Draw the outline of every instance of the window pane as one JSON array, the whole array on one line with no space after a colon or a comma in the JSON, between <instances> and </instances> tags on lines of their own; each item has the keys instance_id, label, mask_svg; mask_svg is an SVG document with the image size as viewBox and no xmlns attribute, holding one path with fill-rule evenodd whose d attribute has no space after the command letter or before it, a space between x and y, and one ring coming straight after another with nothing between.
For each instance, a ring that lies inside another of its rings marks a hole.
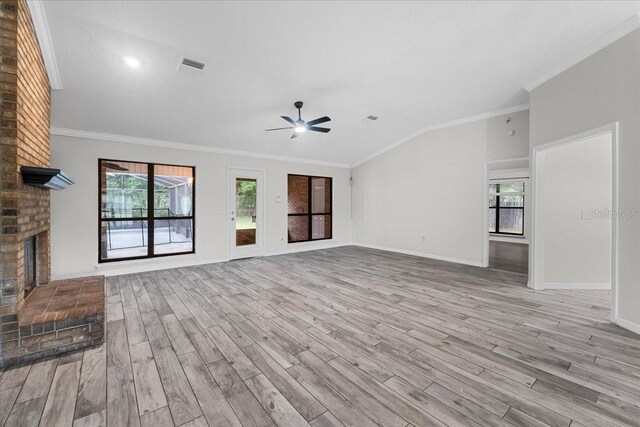
<instances>
[{"instance_id":1,"label":"window pane","mask_svg":"<svg viewBox=\"0 0 640 427\"><path fill-rule=\"evenodd\" d=\"M497 201L495 194L494 196L490 196L489 205L491 207L495 207L496 205L496 199Z\"/></svg>"},{"instance_id":2,"label":"window pane","mask_svg":"<svg viewBox=\"0 0 640 427\"><path fill-rule=\"evenodd\" d=\"M154 254L161 254L187 252L193 251L193 223L191 219L175 218L170 219L154 220Z\"/></svg>"},{"instance_id":3,"label":"window pane","mask_svg":"<svg viewBox=\"0 0 640 427\"><path fill-rule=\"evenodd\" d=\"M331 225L332 227L331 215L312 215L312 239L324 239L331 238Z\"/></svg>"},{"instance_id":4,"label":"window pane","mask_svg":"<svg viewBox=\"0 0 640 427\"><path fill-rule=\"evenodd\" d=\"M318 177L311 178L312 196L312 213L331 213L331 179Z\"/></svg>"},{"instance_id":5,"label":"window pane","mask_svg":"<svg viewBox=\"0 0 640 427\"><path fill-rule=\"evenodd\" d=\"M162 165L152 165L147 163L106 160L100 160L100 218L117 219L109 221L101 221L99 226L100 230L99 245L101 261L138 257L147 257L175 253L193 252L194 222L192 218L194 214L194 167ZM152 166L154 179L151 183L149 179ZM149 228L152 225L154 231L152 240ZM154 241L153 247L149 249L149 239ZM148 204L150 197L152 206Z\"/></svg>"},{"instance_id":6,"label":"window pane","mask_svg":"<svg viewBox=\"0 0 640 427\"><path fill-rule=\"evenodd\" d=\"M106 218L120 218L147 217L147 202L148 172L147 164L130 162L109 161L101 160L101 217Z\"/></svg>"},{"instance_id":7,"label":"window pane","mask_svg":"<svg viewBox=\"0 0 640 427\"><path fill-rule=\"evenodd\" d=\"M524 207L524 196L520 194L518 195L510 195L500 194L500 207Z\"/></svg>"},{"instance_id":8,"label":"window pane","mask_svg":"<svg viewBox=\"0 0 640 427\"><path fill-rule=\"evenodd\" d=\"M304 241L309 240L309 216L288 216L288 238L289 242Z\"/></svg>"},{"instance_id":9,"label":"window pane","mask_svg":"<svg viewBox=\"0 0 640 427\"><path fill-rule=\"evenodd\" d=\"M489 211L489 232L496 232L496 219L495 208L490 208Z\"/></svg>"},{"instance_id":10,"label":"window pane","mask_svg":"<svg viewBox=\"0 0 640 427\"><path fill-rule=\"evenodd\" d=\"M309 213L309 191L308 184L309 177L305 176L288 175L288 214L299 213Z\"/></svg>"},{"instance_id":11,"label":"window pane","mask_svg":"<svg viewBox=\"0 0 640 427\"><path fill-rule=\"evenodd\" d=\"M236 246L243 246L256 244L256 220L257 216L256 212L257 198L257 179L236 178L236 234Z\"/></svg>"},{"instance_id":12,"label":"window pane","mask_svg":"<svg viewBox=\"0 0 640 427\"><path fill-rule=\"evenodd\" d=\"M501 183L499 188L499 192L502 194L507 193L520 193L524 192L524 182L512 182L510 183Z\"/></svg>"},{"instance_id":13,"label":"window pane","mask_svg":"<svg viewBox=\"0 0 640 427\"><path fill-rule=\"evenodd\" d=\"M148 226L147 221L125 221L102 221L101 228L101 237L100 241L101 247L101 255L103 260L144 256L148 256L148 247L147 234Z\"/></svg>"},{"instance_id":14,"label":"window pane","mask_svg":"<svg viewBox=\"0 0 640 427\"><path fill-rule=\"evenodd\" d=\"M523 209L501 209L499 215L499 229L500 233L512 233L523 234Z\"/></svg>"},{"instance_id":15,"label":"window pane","mask_svg":"<svg viewBox=\"0 0 640 427\"><path fill-rule=\"evenodd\" d=\"M154 165L154 216L159 217L193 216L193 204L192 200L193 192L193 168L189 167L172 166L164 165Z\"/></svg>"},{"instance_id":16,"label":"window pane","mask_svg":"<svg viewBox=\"0 0 640 427\"><path fill-rule=\"evenodd\" d=\"M493 194L497 193L498 189L498 184L490 184L489 187L489 193L492 194Z\"/></svg>"}]
</instances>

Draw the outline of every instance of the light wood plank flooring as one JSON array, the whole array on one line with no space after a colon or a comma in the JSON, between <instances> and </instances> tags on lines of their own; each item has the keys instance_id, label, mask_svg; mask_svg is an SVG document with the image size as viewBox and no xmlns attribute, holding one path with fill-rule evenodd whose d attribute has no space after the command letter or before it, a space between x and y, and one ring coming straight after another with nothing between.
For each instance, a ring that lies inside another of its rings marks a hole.
<instances>
[{"instance_id":1,"label":"light wood plank flooring","mask_svg":"<svg viewBox=\"0 0 640 427\"><path fill-rule=\"evenodd\" d=\"M108 329L105 346L8 369L0 375L0 425L13 426L274 426L463 426L591 426L640 425L640 337L609 324L609 294L602 291L533 291L522 286L522 274L479 268L354 247L342 248L113 277L107 283Z\"/></svg>"},{"instance_id":2,"label":"light wood plank flooring","mask_svg":"<svg viewBox=\"0 0 640 427\"><path fill-rule=\"evenodd\" d=\"M526 274L528 273L529 253L529 244L497 241L489 241L489 267L497 269L511 271Z\"/></svg>"}]
</instances>

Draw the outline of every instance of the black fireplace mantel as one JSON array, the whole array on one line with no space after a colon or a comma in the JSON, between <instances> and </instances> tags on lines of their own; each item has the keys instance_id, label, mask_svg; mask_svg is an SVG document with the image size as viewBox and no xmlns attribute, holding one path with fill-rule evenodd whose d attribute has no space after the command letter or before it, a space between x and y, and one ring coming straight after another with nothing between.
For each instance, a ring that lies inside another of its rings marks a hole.
<instances>
[{"instance_id":1,"label":"black fireplace mantel","mask_svg":"<svg viewBox=\"0 0 640 427\"><path fill-rule=\"evenodd\" d=\"M61 190L66 188L74 183L72 179L59 169L35 167L21 167L21 174L24 183L33 186L50 189Z\"/></svg>"}]
</instances>

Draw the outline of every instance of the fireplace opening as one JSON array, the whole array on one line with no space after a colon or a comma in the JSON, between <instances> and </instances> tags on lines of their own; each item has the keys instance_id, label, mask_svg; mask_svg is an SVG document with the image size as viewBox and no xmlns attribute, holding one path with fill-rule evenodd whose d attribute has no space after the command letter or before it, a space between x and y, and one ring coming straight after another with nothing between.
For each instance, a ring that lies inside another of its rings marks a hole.
<instances>
[{"instance_id":1,"label":"fireplace opening","mask_svg":"<svg viewBox=\"0 0 640 427\"><path fill-rule=\"evenodd\" d=\"M36 285L36 271L37 266L36 264L37 260L36 251L36 236L32 236L24 241L24 285L25 297Z\"/></svg>"}]
</instances>

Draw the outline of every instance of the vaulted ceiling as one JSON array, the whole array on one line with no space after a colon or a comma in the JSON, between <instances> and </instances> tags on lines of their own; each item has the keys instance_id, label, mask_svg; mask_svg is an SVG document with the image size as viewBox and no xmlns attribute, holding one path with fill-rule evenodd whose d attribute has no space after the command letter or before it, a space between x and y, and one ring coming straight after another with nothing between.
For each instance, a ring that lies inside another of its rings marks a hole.
<instances>
[{"instance_id":1,"label":"vaulted ceiling","mask_svg":"<svg viewBox=\"0 0 640 427\"><path fill-rule=\"evenodd\" d=\"M640 12L640 2L316 2L52 1L43 3L63 88L53 93L52 126L56 127L138 137L315 160L351 164L420 129L440 123L528 103L526 88ZM267 128L286 126L280 115L294 115L293 102L304 100L303 118L310 119L326 115L332 117L330 134L306 134L291 140L288 132L263 132ZM182 56L206 63L203 72L177 71ZM129 68L122 59L128 55L140 59L140 68ZM381 118L373 123L364 119L370 113Z\"/></svg>"}]
</instances>

